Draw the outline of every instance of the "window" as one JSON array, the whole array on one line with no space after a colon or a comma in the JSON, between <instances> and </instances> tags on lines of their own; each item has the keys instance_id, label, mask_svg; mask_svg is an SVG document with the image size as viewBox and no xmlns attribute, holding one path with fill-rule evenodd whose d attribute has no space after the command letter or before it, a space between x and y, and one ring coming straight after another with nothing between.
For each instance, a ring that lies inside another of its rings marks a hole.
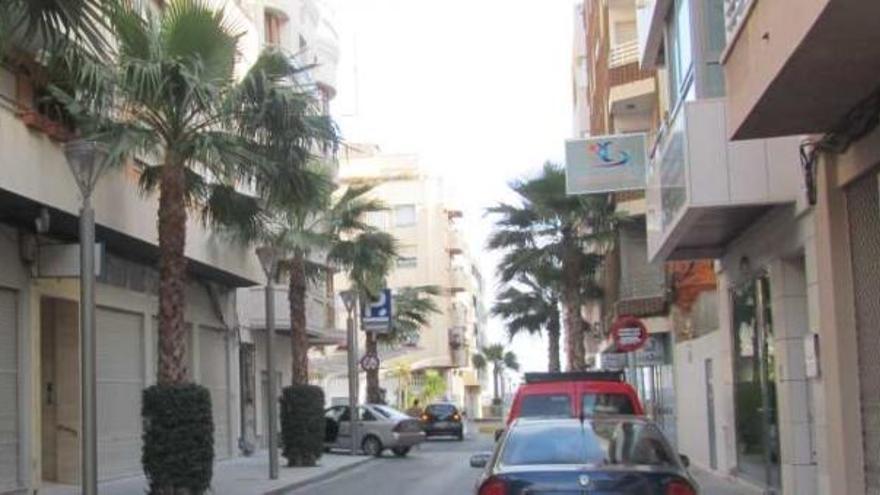
<instances>
[{"instance_id":1,"label":"window","mask_svg":"<svg viewBox=\"0 0 880 495\"><path fill-rule=\"evenodd\" d=\"M417 266L418 262L415 246L407 246L401 248L397 260L397 268L414 268Z\"/></svg>"},{"instance_id":2,"label":"window","mask_svg":"<svg viewBox=\"0 0 880 495\"><path fill-rule=\"evenodd\" d=\"M264 17L265 39L265 43L269 45L279 46L281 43L281 30L284 22L281 16L277 13L266 11Z\"/></svg>"},{"instance_id":3,"label":"window","mask_svg":"<svg viewBox=\"0 0 880 495\"><path fill-rule=\"evenodd\" d=\"M568 395L560 394L536 394L532 395L527 395L523 397L519 417L571 417L572 415L570 399Z\"/></svg>"},{"instance_id":4,"label":"window","mask_svg":"<svg viewBox=\"0 0 880 495\"><path fill-rule=\"evenodd\" d=\"M414 256L399 256L397 260L397 268L413 268L417 267L417 258Z\"/></svg>"},{"instance_id":5,"label":"window","mask_svg":"<svg viewBox=\"0 0 880 495\"><path fill-rule=\"evenodd\" d=\"M377 419L376 415L373 412L366 408L361 407L359 410L360 421L376 421Z\"/></svg>"},{"instance_id":6,"label":"window","mask_svg":"<svg viewBox=\"0 0 880 495\"><path fill-rule=\"evenodd\" d=\"M388 227L387 223L388 216L388 212L383 210L376 211L370 211L365 214L365 223L375 228L382 230L386 229Z\"/></svg>"},{"instance_id":7,"label":"window","mask_svg":"<svg viewBox=\"0 0 880 495\"><path fill-rule=\"evenodd\" d=\"M692 66L691 26L689 0L675 0L674 6L667 33L667 44L668 50L667 59L669 64L670 92L670 100L672 108L676 107L681 98L688 88Z\"/></svg>"},{"instance_id":8,"label":"window","mask_svg":"<svg viewBox=\"0 0 880 495\"><path fill-rule=\"evenodd\" d=\"M623 414L630 415L635 414L632 404L628 396L621 394L589 393L582 396L582 410L585 415L618 414Z\"/></svg>"},{"instance_id":9,"label":"window","mask_svg":"<svg viewBox=\"0 0 880 495\"><path fill-rule=\"evenodd\" d=\"M680 462L658 429L651 424L638 421L604 420L587 422L582 425L578 420L559 424L555 422L531 424L513 428L508 435L501 457L501 464L507 466L518 465L565 464L590 465L665 466L680 467Z\"/></svg>"},{"instance_id":10,"label":"window","mask_svg":"<svg viewBox=\"0 0 880 495\"><path fill-rule=\"evenodd\" d=\"M406 227L415 225L416 221L416 213L414 205L399 205L394 208L395 227Z\"/></svg>"}]
</instances>

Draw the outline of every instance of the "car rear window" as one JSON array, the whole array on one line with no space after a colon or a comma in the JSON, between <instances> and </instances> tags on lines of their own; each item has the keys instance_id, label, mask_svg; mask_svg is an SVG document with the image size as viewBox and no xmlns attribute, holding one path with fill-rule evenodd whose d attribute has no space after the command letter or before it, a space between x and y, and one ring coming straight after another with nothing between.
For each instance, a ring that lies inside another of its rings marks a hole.
<instances>
[{"instance_id":1,"label":"car rear window","mask_svg":"<svg viewBox=\"0 0 880 495\"><path fill-rule=\"evenodd\" d=\"M654 466L679 466L676 457L658 429L653 424L617 420L611 421L595 421L574 422L563 425L553 422L517 426L510 431L501 454L501 464L507 466L518 466L552 464Z\"/></svg>"},{"instance_id":2,"label":"car rear window","mask_svg":"<svg viewBox=\"0 0 880 495\"><path fill-rule=\"evenodd\" d=\"M568 417L572 416L570 399L567 394L530 394L522 397L520 406L519 417Z\"/></svg>"},{"instance_id":3,"label":"car rear window","mask_svg":"<svg viewBox=\"0 0 880 495\"><path fill-rule=\"evenodd\" d=\"M426 407L426 413L437 416L448 416L453 414L457 412L455 406L448 404L433 404Z\"/></svg>"},{"instance_id":4,"label":"car rear window","mask_svg":"<svg viewBox=\"0 0 880 495\"><path fill-rule=\"evenodd\" d=\"M630 397L624 394L608 393L587 393L582 396L582 410L585 415L620 414L631 415L635 413Z\"/></svg>"}]
</instances>

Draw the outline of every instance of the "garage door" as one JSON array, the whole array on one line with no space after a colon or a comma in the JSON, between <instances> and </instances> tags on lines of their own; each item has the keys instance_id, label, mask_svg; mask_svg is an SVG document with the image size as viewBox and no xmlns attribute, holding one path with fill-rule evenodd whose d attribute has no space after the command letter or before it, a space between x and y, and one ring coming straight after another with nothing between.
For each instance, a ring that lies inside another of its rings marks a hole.
<instances>
[{"instance_id":1,"label":"garage door","mask_svg":"<svg viewBox=\"0 0 880 495\"><path fill-rule=\"evenodd\" d=\"M99 308L96 313L97 341L97 403L99 478L104 479L139 473L141 469L141 396L144 385L143 319L142 315L103 308Z\"/></svg>"},{"instance_id":2,"label":"garage door","mask_svg":"<svg viewBox=\"0 0 880 495\"><path fill-rule=\"evenodd\" d=\"M228 398L229 390L227 368L227 346L226 333L220 330L201 326L199 330L199 353L200 369L199 382L210 390L212 402L212 408L215 431L214 441L216 458L220 459L229 457L229 431Z\"/></svg>"},{"instance_id":3,"label":"garage door","mask_svg":"<svg viewBox=\"0 0 880 495\"><path fill-rule=\"evenodd\" d=\"M20 487L18 429L18 406L17 311L17 293L10 290L0 289L0 492Z\"/></svg>"}]
</instances>

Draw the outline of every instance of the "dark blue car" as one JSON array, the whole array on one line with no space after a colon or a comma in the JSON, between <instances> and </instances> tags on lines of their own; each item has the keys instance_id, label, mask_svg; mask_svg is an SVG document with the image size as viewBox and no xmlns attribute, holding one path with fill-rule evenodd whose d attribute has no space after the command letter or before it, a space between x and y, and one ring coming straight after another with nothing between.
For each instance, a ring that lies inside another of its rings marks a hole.
<instances>
[{"instance_id":1,"label":"dark blue car","mask_svg":"<svg viewBox=\"0 0 880 495\"><path fill-rule=\"evenodd\" d=\"M484 468L484 472L476 482L476 495L698 495L698 486L687 472L687 459L678 455L670 446L659 429L648 419L630 416L612 416L597 418L546 419L528 418L518 419L510 426L497 444L494 453L477 454L471 458L471 466Z\"/></svg>"}]
</instances>

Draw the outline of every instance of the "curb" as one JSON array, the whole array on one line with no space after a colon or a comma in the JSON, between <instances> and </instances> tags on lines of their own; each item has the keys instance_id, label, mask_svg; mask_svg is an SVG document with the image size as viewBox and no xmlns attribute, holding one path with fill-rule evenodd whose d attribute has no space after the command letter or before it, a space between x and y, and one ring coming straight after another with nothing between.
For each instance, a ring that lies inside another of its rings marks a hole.
<instances>
[{"instance_id":1,"label":"curb","mask_svg":"<svg viewBox=\"0 0 880 495\"><path fill-rule=\"evenodd\" d=\"M287 485L266 491L263 495L283 495L290 491L299 489L309 485L319 483L330 479L338 475L354 469L363 465L375 459L369 456L365 458L353 463L345 465L340 467L317 475L313 477L293 482Z\"/></svg>"}]
</instances>

